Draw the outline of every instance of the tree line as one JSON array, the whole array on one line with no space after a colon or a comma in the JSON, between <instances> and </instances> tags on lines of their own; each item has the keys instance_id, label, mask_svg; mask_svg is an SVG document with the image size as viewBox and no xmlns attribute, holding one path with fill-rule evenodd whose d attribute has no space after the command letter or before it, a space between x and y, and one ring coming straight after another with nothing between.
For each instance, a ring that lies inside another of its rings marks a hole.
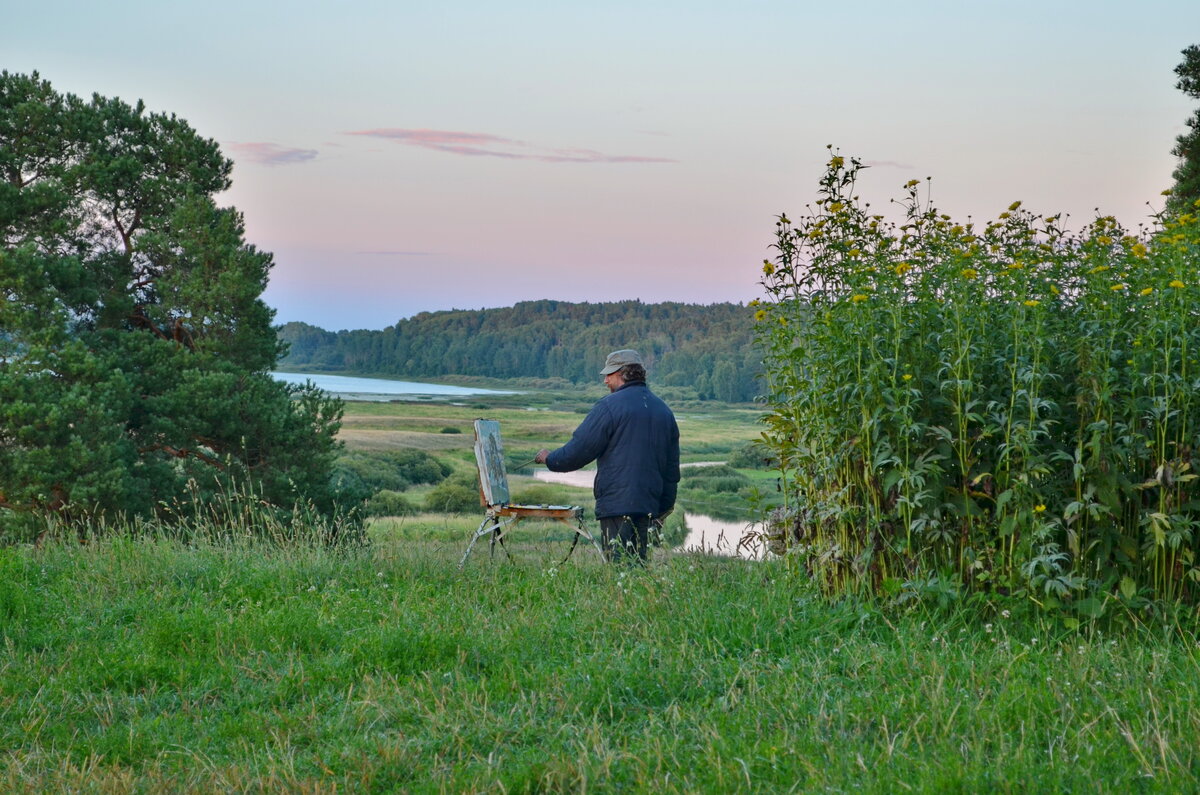
<instances>
[{"instance_id":1,"label":"tree line","mask_svg":"<svg viewBox=\"0 0 1200 795\"><path fill-rule=\"evenodd\" d=\"M753 310L736 302L705 305L629 301L586 304L539 299L502 308L424 312L382 330L329 331L295 321L278 328L279 339L289 347L279 365L300 370L419 377L461 375L513 378L562 379L576 384L594 382L608 352L616 348L632 347L644 354L653 383L694 389L699 398L736 402L753 400L760 392L761 359L752 344Z\"/></svg>"}]
</instances>

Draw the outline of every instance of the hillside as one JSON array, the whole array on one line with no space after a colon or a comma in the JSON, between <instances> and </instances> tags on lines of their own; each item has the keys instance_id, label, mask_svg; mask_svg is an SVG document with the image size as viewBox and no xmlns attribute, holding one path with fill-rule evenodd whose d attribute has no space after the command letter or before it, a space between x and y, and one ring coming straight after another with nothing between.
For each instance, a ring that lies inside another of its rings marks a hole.
<instances>
[{"instance_id":1,"label":"hillside","mask_svg":"<svg viewBox=\"0 0 1200 795\"><path fill-rule=\"evenodd\" d=\"M733 303L701 305L631 301L608 303L573 303L540 299L503 308L422 313L382 330L330 331L294 321L278 328L279 338L290 346L279 366L303 371L426 377L461 375L500 378L560 378L575 383L593 383L608 351L624 347L635 347L646 357L653 381L664 385L695 388L699 397L730 401L747 401L760 392L756 382L762 363L752 344L752 309Z\"/></svg>"}]
</instances>

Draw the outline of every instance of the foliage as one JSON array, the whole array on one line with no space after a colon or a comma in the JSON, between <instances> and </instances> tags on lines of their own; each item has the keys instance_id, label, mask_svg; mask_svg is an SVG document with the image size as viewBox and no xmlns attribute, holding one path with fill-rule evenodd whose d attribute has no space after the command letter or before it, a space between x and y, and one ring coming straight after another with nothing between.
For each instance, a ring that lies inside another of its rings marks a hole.
<instances>
[{"instance_id":1,"label":"foliage","mask_svg":"<svg viewBox=\"0 0 1200 795\"><path fill-rule=\"evenodd\" d=\"M242 218L234 209L218 207L213 197L229 187L231 166L213 141L200 137L184 120L96 95L89 101L57 92L37 75L0 74L0 346L0 535L47 513L65 517L103 512L150 516L177 502L214 495L244 482L286 512L299 503L312 503L324 516L334 513L338 495L328 485L342 405L310 387L289 388L268 377L280 349L270 324L272 313L261 300L272 257L245 243Z\"/></svg>"},{"instance_id":2,"label":"foliage","mask_svg":"<svg viewBox=\"0 0 1200 795\"><path fill-rule=\"evenodd\" d=\"M457 479L450 479L436 486L426 494L424 508L431 512L456 514L465 513L481 514L482 510L478 488L467 485Z\"/></svg>"},{"instance_id":3,"label":"foliage","mask_svg":"<svg viewBox=\"0 0 1200 795\"><path fill-rule=\"evenodd\" d=\"M751 348L751 335L746 320L751 311L738 304L691 305L676 303L646 304L636 301L591 304L545 300L525 302L506 308L421 313L384 330L328 332L303 323L287 323L279 329L279 338L291 346L282 364L292 368L422 377L469 375L508 378L564 379L577 384L595 384L607 353L617 347L636 347L646 358L652 384L692 389L692 395L729 402L751 400L762 391L757 380L762 364Z\"/></svg>"},{"instance_id":4,"label":"foliage","mask_svg":"<svg viewBox=\"0 0 1200 795\"><path fill-rule=\"evenodd\" d=\"M414 485L439 483L452 473L452 467L423 450L409 449L379 451L375 450L352 450L337 457L333 477L355 487L363 487L369 491L384 489L401 492Z\"/></svg>"},{"instance_id":5,"label":"foliage","mask_svg":"<svg viewBox=\"0 0 1200 795\"><path fill-rule=\"evenodd\" d=\"M418 506L399 492L384 489L377 492L366 501L363 510L366 515L371 517L394 516L408 516L418 513Z\"/></svg>"},{"instance_id":6,"label":"foliage","mask_svg":"<svg viewBox=\"0 0 1200 795\"><path fill-rule=\"evenodd\" d=\"M785 477L793 548L829 589L894 589L936 577L958 589L1022 592L1049 605L1063 604L1084 617L1101 611L1114 594L1150 593L1167 599L1196 597L1198 496L1193 457L1200 439L1200 326L1197 309L1200 230L1192 213L1169 219L1146 236L1133 235L1110 217L1097 218L1077 235L1066 230L1059 215L1037 216L1016 204L982 227L953 221L920 199L916 179L906 186L904 223L887 223L854 195L861 163L834 155L813 208L796 222L782 215L776 227L777 258L762 265L769 300L757 308L757 339L766 358L770 408L767 438Z\"/></svg>"},{"instance_id":7,"label":"foliage","mask_svg":"<svg viewBox=\"0 0 1200 795\"><path fill-rule=\"evenodd\" d=\"M742 446L733 451L728 458L727 462L730 467L742 469L770 469L774 466L769 449L759 441L753 441Z\"/></svg>"},{"instance_id":8,"label":"foliage","mask_svg":"<svg viewBox=\"0 0 1200 795\"><path fill-rule=\"evenodd\" d=\"M1195 792L1200 785L1200 746L1195 742L1200 680L1195 674L1195 616L1186 611L1160 631L1114 625L1125 611L1076 633L1020 610L882 611L851 598L830 602L782 575L783 566L658 553L648 571L616 570L579 551L563 566L560 549L534 563L523 549L515 566L477 555L464 572L456 567L470 523L463 522L452 545L377 537L367 549L335 553L318 548L113 541L0 550L0 790L7 792L798 792L1001 792L1052 789L1057 792Z\"/></svg>"},{"instance_id":9,"label":"foliage","mask_svg":"<svg viewBox=\"0 0 1200 795\"><path fill-rule=\"evenodd\" d=\"M1186 122L1187 130L1177 137L1176 145L1171 153L1181 159L1173 174L1174 184L1167 201L1167 210L1178 213L1194 212L1200 209L1200 143L1200 107ZM1191 98L1200 100L1200 46L1192 45L1182 51L1183 59L1175 70L1178 80L1176 87Z\"/></svg>"}]
</instances>

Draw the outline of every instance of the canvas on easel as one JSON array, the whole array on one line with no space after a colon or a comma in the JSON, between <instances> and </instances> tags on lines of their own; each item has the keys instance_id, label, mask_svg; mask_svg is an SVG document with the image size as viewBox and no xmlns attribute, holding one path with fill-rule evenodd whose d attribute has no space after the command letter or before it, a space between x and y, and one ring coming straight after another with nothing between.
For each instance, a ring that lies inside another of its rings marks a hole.
<instances>
[{"instance_id":1,"label":"canvas on easel","mask_svg":"<svg viewBox=\"0 0 1200 795\"><path fill-rule=\"evenodd\" d=\"M474 423L475 438L474 449L479 475L481 502L485 509L485 518L475 532L460 562L460 568L464 565L477 540L485 535L491 535L490 548L493 557L497 543L507 553L503 538L513 526L525 519L559 521L571 527L574 532L570 549L563 561L570 557L581 536L591 543L603 557L601 546L585 527L582 508L578 506L540 505L512 505L508 486L499 421L478 418Z\"/></svg>"}]
</instances>

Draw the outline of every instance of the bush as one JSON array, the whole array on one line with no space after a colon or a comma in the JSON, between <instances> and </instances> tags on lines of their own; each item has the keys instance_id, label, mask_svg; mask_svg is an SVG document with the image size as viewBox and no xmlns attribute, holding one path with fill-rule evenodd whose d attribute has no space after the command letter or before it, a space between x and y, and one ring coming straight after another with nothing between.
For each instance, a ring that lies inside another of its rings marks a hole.
<instances>
[{"instance_id":1,"label":"bush","mask_svg":"<svg viewBox=\"0 0 1200 795\"><path fill-rule=\"evenodd\" d=\"M400 493L389 490L381 490L368 499L363 507L365 515L374 517L385 516L405 516L417 513L417 506Z\"/></svg>"},{"instance_id":2,"label":"bush","mask_svg":"<svg viewBox=\"0 0 1200 795\"><path fill-rule=\"evenodd\" d=\"M1191 456L1200 443L1200 315L1196 279L1200 258L1200 227L1192 213L1164 219L1144 238L1131 233L1110 217L1098 218L1076 235L1065 230L1058 215L1037 216L1015 203L986 226L954 222L920 199L916 179L906 185L906 220L899 227L871 214L854 193L860 162L833 156L813 213L795 221L781 215L776 228L777 258L762 265L768 298L756 311L757 341L764 354L769 390L768 436L795 508L787 528L814 574L830 589L897 589L904 581L949 576L959 589L1029 593L1043 604L1069 606L1083 618L1101 613L1105 595L1127 600L1143 590L1163 598L1196 598L1199 495Z\"/></svg>"},{"instance_id":3,"label":"bush","mask_svg":"<svg viewBox=\"0 0 1200 795\"><path fill-rule=\"evenodd\" d=\"M741 469L769 469L777 465L769 450L759 441L748 443L734 450L730 455L727 462L729 466Z\"/></svg>"},{"instance_id":4,"label":"bush","mask_svg":"<svg viewBox=\"0 0 1200 795\"><path fill-rule=\"evenodd\" d=\"M383 489L394 491L403 491L413 485L439 483L452 473L453 468L424 451L407 449L392 451L356 451L342 455L336 461L334 475L336 483L358 484L372 491Z\"/></svg>"},{"instance_id":5,"label":"bush","mask_svg":"<svg viewBox=\"0 0 1200 795\"><path fill-rule=\"evenodd\" d=\"M461 434L462 432L460 428L451 426L445 426L440 431L441 434Z\"/></svg>"},{"instance_id":6,"label":"bush","mask_svg":"<svg viewBox=\"0 0 1200 795\"><path fill-rule=\"evenodd\" d=\"M429 512L444 513L478 513L482 510L478 490L457 482L447 482L437 485L425 497L425 507Z\"/></svg>"}]
</instances>

